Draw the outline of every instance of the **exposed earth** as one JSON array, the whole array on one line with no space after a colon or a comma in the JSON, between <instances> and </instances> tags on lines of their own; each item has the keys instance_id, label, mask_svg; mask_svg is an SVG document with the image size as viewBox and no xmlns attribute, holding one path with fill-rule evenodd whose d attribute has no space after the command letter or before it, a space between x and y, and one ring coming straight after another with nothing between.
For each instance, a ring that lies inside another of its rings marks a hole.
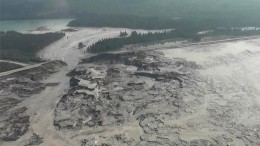
<instances>
[{"instance_id":1,"label":"exposed earth","mask_svg":"<svg viewBox=\"0 0 260 146\"><path fill-rule=\"evenodd\" d=\"M19 74L1 77L0 82L1 89L0 94L0 119L0 145L14 146L18 145L71 146L89 146L93 145L102 146L169 146L179 145L196 146L260 146L260 40L256 39L214 44L191 46L187 46L183 48L176 48L174 43L130 49L119 52L113 52L101 54L83 54L84 48L80 50L76 47L78 42L82 42L87 46L98 40L97 36L112 37L118 35L120 30L110 29L87 29L67 33L68 37L51 45L38 54L48 60L60 59L65 62L57 61L51 62L45 66ZM89 32L89 37L84 36L85 32Z\"/></svg>"}]
</instances>

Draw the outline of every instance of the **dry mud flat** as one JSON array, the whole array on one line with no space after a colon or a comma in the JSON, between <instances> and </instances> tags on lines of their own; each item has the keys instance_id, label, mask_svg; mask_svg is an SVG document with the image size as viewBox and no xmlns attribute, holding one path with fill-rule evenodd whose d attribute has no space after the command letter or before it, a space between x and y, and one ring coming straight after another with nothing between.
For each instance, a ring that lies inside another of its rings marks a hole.
<instances>
[{"instance_id":1,"label":"dry mud flat","mask_svg":"<svg viewBox=\"0 0 260 146\"><path fill-rule=\"evenodd\" d=\"M59 61L53 61L44 64L38 67L8 75L0 78L0 145L4 145L4 143L18 140L22 136L29 132L30 127L31 123L30 119L32 115L31 116L30 112L39 112L35 110L33 111L29 108L30 104L29 100L35 100L31 97L40 93L50 86L54 86L57 84L51 83L47 84L42 82L42 80L59 71L62 67L67 66L66 63ZM26 141L23 145L32 145L42 143L41 138L37 134L33 134L31 139ZM39 104L38 104L34 106L39 106Z\"/></svg>"},{"instance_id":2,"label":"dry mud flat","mask_svg":"<svg viewBox=\"0 0 260 146\"><path fill-rule=\"evenodd\" d=\"M70 82L70 89L60 100L55 110L54 125L59 131L72 133L71 140L82 146L94 145L103 146L156 146L160 145L165 146L183 145L200 146L230 145L237 146L251 145L255 146L260 145L260 106L254 103L251 97L259 94L254 91L254 95L241 85L248 86L245 83L237 84L225 78L225 74L220 74L221 79L214 76L210 76L206 73L215 70L211 68L218 66L215 62L223 62L219 65L231 63L230 59L219 59L213 63L204 65L182 59L169 59L159 52L149 51L151 52L136 52L114 53L101 54L82 60L81 64L68 74L71 77ZM239 59L233 56L233 59Z\"/></svg>"}]
</instances>

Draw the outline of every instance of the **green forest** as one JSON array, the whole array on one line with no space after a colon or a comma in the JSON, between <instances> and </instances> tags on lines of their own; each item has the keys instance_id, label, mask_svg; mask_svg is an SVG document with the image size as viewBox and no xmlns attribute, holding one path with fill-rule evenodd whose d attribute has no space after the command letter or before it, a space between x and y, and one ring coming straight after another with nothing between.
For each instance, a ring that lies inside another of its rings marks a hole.
<instances>
[{"instance_id":1,"label":"green forest","mask_svg":"<svg viewBox=\"0 0 260 146\"><path fill-rule=\"evenodd\" d=\"M88 15L84 17L74 20L71 21L68 25L68 26L75 27L113 27L122 28L141 29L151 29L149 30L158 29L169 29L174 28L174 27L177 23L176 24L174 20L168 19L159 18L151 17L144 17L132 16L112 15Z\"/></svg>"},{"instance_id":2,"label":"green forest","mask_svg":"<svg viewBox=\"0 0 260 146\"><path fill-rule=\"evenodd\" d=\"M60 39L66 35L63 33L55 33L35 34L24 34L12 31L8 31L6 32L0 32L0 41L1 39L0 48L0 59L6 59L24 62L29 62L40 61L40 60L36 55L38 51L39 51L50 44Z\"/></svg>"},{"instance_id":3,"label":"green forest","mask_svg":"<svg viewBox=\"0 0 260 146\"><path fill-rule=\"evenodd\" d=\"M230 29L217 29L211 32L204 34L198 35L197 30L193 30L185 29L167 31L154 33L152 33L142 34L135 31L133 31L128 37L126 32L120 32L120 33L119 37L115 38L109 38L100 40L94 44L88 47L88 52L95 53L99 53L113 51L118 50L124 47L125 45L140 44L146 45L148 43L159 43L163 41L166 42L174 41L174 39L180 39L189 40L195 42L200 42L202 37L217 36L223 35L232 37L245 36L249 36L260 35L260 30L253 30L243 31L240 29L232 29L228 28Z\"/></svg>"},{"instance_id":4,"label":"green forest","mask_svg":"<svg viewBox=\"0 0 260 146\"><path fill-rule=\"evenodd\" d=\"M121 28L142 29L154 30L165 29L183 29L181 30L187 29L193 31L198 31L210 29L214 29L219 26L216 22L212 21L201 21L201 22L190 20L175 20L167 18L151 17L145 17L126 15L125 16L119 15L100 15L90 14L83 17L73 20L69 22L68 26L75 27L110 27ZM230 26L227 24L225 24L225 26Z\"/></svg>"},{"instance_id":5,"label":"green forest","mask_svg":"<svg viewBox=\"0 0 260 146\"><path fill-rule=\"evenodd\" d=\"M135 44L142 44L147 43L156 42L164 40L169 40L178 38L185 39L189 39L195 41L200 41L201 37L194 32L181 30L170 30L172 31L167 31L154 33L150 33L144 34L138 33L135 31L134 31L127 37L123 37L113 38L103 39L92 45L88 47L88 51L92 53L98 53L112 51L117 50L121 48L126 45Z\"/></svg>"},{"instance_id":6,"label":"green forest","mask_svg":"<svg viewBox=\"0 0 260 146\"><path fill-rule=\"evenodd\" d=\"M220 35L227 36L235 37L244 36L249 36L260 35L260 30L256 29L258 30L249 30L243 31L240 29L233 29L227 28L229 29L218 29L212 32L205 35L206 36L222 36Z\"/></svg>"},{"instance_id":7,"label":"green forest","mask_svg":"<svg viewBox=\"0 0 260 146\"><path fill-rule=\"evenodd\" d=\"M201 31L205 30L216 29L220 27L230 28L234 26L241 27L251 26L251 23L246 21L229 20L221 19L223 20L217 19L210 19L200 20L186 19L188 20L182 19L178 19L178 20L166 18L154 17L144 17L128 15L104 15L88 14L86 15L78 18L69 22L68 26L73 27L111 27L120 28L143 29L155 30L162 29L183 29L181 30L187 29L193 31Z\"/></svg>"},{"instance_id":8,"label":"green forest","mask_svg":"<svg viewBox=\"0 0 260 146\"><path fill-rule=\"evenodd\" d=\"M3 72L15 69L23 67L19 65L6 62L0 62L0 73Z\"/></svg>"}]
</instances>

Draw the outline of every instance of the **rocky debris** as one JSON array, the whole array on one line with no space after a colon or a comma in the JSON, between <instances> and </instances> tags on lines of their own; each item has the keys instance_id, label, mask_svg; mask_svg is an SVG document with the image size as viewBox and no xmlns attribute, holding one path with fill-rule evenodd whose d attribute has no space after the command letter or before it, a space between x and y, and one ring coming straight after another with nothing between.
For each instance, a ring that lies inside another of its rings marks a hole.
<instances>
[{"instance_id":1,"label":"rocky debris","mask_svg":"<svg viewBox=\"0 0 260 146\"><path fill-rule=\"evenodd\" d=\"M139 81L135 82L131 81L132 82L127 83L127 86L131 89L139 91L137 90L143 90L145 87L145 82L137 82Z\"/></svg>"},{"instance_id":2,"label":"rocky debris","mask_svg":"<svg viewBox=\"0 0 260 146\"><path fill-rule=\"evenodd\" d=\"M70 87L75 87L79 85L78 83L81 81L79 80L74 77L73 76L70 80Z\"/></svg>"},{"instance_id":3,"label":"rocky debris","mask_svg":"<svg viewBox=\"0 0 260 146\"><path fill-rule=\"evenodd\" d=\"M196 69L201 69L202 67L194 62L190 62L178 60L176 60L175 63L176 67L180 67L185 66L186 67L187 70L187 68ZM181 68L184 69L185 69L185 68Z\"/></svg>"},{"instance_id":4,"label":"rocky debris","mask_svg":"<svg viewBox=\"0 0 260 146\"><path fill-rule=\"evenodd\" d=\"M87 146L86 143L87 145L88 141L87 139L82 139L81 144L81 146Z\"/></svg>"},{"instance_id":5,"label":"rocky debris","mask_svg":"<svg viewBox=\"0 0 260 146\"><path fill-rule=\"evenodd\" d=\"M135 141L135 139L131 138L129 138L125 133L123 134L118 134L114 136L114 137L118 143L130 145L134 143Z\"/></svg>"},{"instance_id":6,"label":"rocky debris","mask_svg":"<svg viewBox=\"0 0 260 146\"><path fill-rule=\"evenodd\" d=\"M26 112L28 107L19 106L19 104L31 96L37 94L41 92L45 89L47 85L43 83L41 83L42 79L46 78L51 74L56 72L62 67L67 65L63 62L59 61L54 61L43 64L42 66L24 71L6 76L0 77L0 142L5 141L15 141L25 134L27 132L30 125L30 116L28 116ZM35 134L34 137L35 139Z\"/></svg>"},{"instance_id":7,"label":"rocky debris","mask_svg":"<svg viewBox=\"0 0 260 146\"><path fill-rule=\"evenodd\" d=\"M76 68L72 70L72 71L67 74L68 76L72 77L78 75L78 76L84 74L86 74L86 69L82 67L76 67Z\"/></svg>"},{"instance_id":8,"label":"rocky debris","mask_svg":"<svg viewBox=\"0 0 260 146\"><path fill-rule=\"evenodd\" d=\"M41 145L39 144L43 143L43 138L42 138L38 135L34 133L33 133L31 137L28 141L24 146L32 146Z\"/></svg>"},{"instance_id":9,"label":"rocky debris","mask_svg":"<svg viewBox=\"0 0 260 146\"><path fill-rule=\"evenodd\" d=\"M15 107L23 100L14 98L7 96L2 96L1 94L0 99L0 120L1 118L0 125L0 142L3 141L12 141L16 140L27 131L30 124L29 121L29 116L26 115L25 112L27 109L26 107L18 108Z\"/></svg>"},{"instance_id":10,"label":"rocky debris","mask_svg":"<svg viewBox=\"0 0 260 146\"><path fill-rule=\"evenodd\" d=\"M160 81L169 82L171 80L175 80L179 82L179 85L181 89L182 87L182 83L183 81L181 80L181 76L185 76L184 74L180 74L175 72L157 73L151 72L153 73L147 72L136 72L135 75L138 76L142 76L152 78L156 80L156 81Z\"/></svg>"},{"instance_id":11,"label":"rocky debris","mask_svg":"<svg viewBox=\"0 0 260 146\"><path fill-rule=\"evenodd\" d=\"M52 87L57 86L61 83L57 83L53 82L54 83L45 83L44 86L47 87Z\"/></svg>"},{"instance_id":12,"label":"rocky debris","mask_svg":"<svg viewBox=\"0 0 260 146\"><path fill-rule=\"evenodd\" d=\"M101 114L101 111L97 108L100 104L93 95L82 94L78 93L70 93L68 94L63 96L59 103L58 104L55 113L54 125L55 125L57 129L72 129L76 130L80 129L84 126L87 126L92 127L98 125L102 125L103 121ZM81 101L81 103L70 103L74 101L75 100ZM75 107L73 113L66 111L69 110L73 110L71 107ZM67 115L65 117L64 113L65 114Z\"/></svg>"},{"instance_id":13,"label":"rocky debris","mask_svg":"<svg viewBox=\"0 0 260 146\"><path fill-rule=\"evenodd\" d=\"M40 82L42 79L47 77L51 74L57 72L61 67L66 66L66 63L65 63L61 61L53 61L44 64L39 67L27 70L17 73L16 73L3 77L0 78L0 89L1 89L6 92L14 93L19 97L23 98L28 97L34 94L37 94L44 90L45 88L44 84Z\"/></svg>"},{"instance_id":14,"label":"rocky debris","mask_svg":"<svg viewBox=\"0 0 260 146\"><path fill-rule=\"evenodd\" d=\"M112 146L112 145L104 143L102 143L101 146Z\"/></svg>"},{"instance_id":15,"label":"rocky debris","mask_svg":"<svg viewBox=\"0 0 260 146\"><path fill-rule=\"evenodd\" d=\"M44 90L45 88L44 84L37 82L27 82L24 84L19 84L21 83L15 84L10 86L11 90L12 93L16 93L20 98L25 98L31 96L33 94L37 94Z\"/></svg>"},{"instance_id":16,"label":"rocky debris","mask_svg":"<svg viewBox=\"0 0 260 146\"><path fill-rule=\"evenodd\" d=\"M198 139L194 140L193 139L190 143L190 146L213 146L217 144L215 143L214 143L208 140Z\"/></svg>"},{"instance_id":17,"label":"rocky debris","mask_svg":"<svg viewBox=\"0 0 260 146\"><path fill-rule=\"evenodd\" d=\"M117 68L111 68L107 70L107 77L105 78L116 78L120 76L120 70Z\"/></svg>"},{"instance_id":18,"label":"rocky debris","mask_svg":"<svg viewBox=\"0 0 260 146\"><path fill-rule=\"evenodd\" d=\"M6 111L10 110L11 109L16 106L17 106L17 104L21 102L21 100L9 97L5 97L7 96L3 97L4 98L0 99L0 117L4 116L6 115Z\"/></svg>"},{"instance_id":19,"label":"rocky debris","mask_svg":"<svg viewBox=\"0 0 260 146\"><path fill-rule=\"evenodd\" d=\"M81 140L80 145L81 146L113 146L105 143L99 143L99 138L97 137L92 137L94 138L86 139L85 138Z\"/></svg>"},{"instance_id":20,"label":"rocky debris","mask_svg":"<svg viewBox=\"0 0 260 146\"><path fill-rule=\"evenodd\" d=\"M107 53L99 54L95 56L85 59L82 60L81 64L86 63L110 63L112 64L119 63L117 64L121 63L129 66L133 66L137 67L139 71L145 70L146 71L152 70L155 71L160 71L159 67L162 63L160 60L160 56L157 55L159 54L147 54L144 52L128 52L124 53L116 53L118 54Z\"/></svg>"},{"instance_id":21,"label":"rocky debris","mask_svg":"<svg viewBox=\"0 0 260 146\"><path fill-rule=\"evenodd\" d=\"M128 60L129 57L131 57L136 53L132 52L131 53L127 52L128 53L121 53L117 54L109 53L105 53L99 54L95 56L85 59L84 58L81 62L81 64L86 63L94 63L105 62L109 63L116 62L121 62L121 63L127 60Z\"/></svg>"},{"instance_id":22,"label":"rocky debris","mask_svg":"<svg viewBox=\"0 0 260 146\"><path fill-rule=\"evenodd\" d=\"M25 111L28 109L26 107L22 107L22 108L15 109L14 111L10 112L10 113L9 117L6 117L2 122L1 120L0 135L0 140L5 141L14 141L18 139L18 138L26 133L30 125L29 119L30 117L25 115Z\"/></svg>"}]
</instances>

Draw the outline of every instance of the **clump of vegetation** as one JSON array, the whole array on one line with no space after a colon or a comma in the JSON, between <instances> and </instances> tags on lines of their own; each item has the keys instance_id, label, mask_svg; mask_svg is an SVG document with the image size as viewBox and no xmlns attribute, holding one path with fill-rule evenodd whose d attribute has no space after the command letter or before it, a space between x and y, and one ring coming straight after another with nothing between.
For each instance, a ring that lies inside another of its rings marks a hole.
<instances>
[{"instance_id":1,"label":"clump of vegetation","mask_svg":"<svg viewBox=\"0 0 260 146\"><path fill-rule=\"evenodd\" d=\"M24 34L12 31L8 31L6 32L0 32L0 41L1 39L0 48L0 59L6 59L18 61L23 62L31 62L40 61L36 54L42 49L52 43L60 39L66 35L63 33L55 33L35 34Z\"/></svg>"},{"instance_id":2,"label":"clump of vegetation","mask_svg":"<svg viewBox=\"0 0 260 146\"><path fill-rule=\"evenodd\" d=\"M208 36L224 35L229 36L249 36L260 35L260 30L256 29L257 30L244 30L244 31L240 29L224 28L226 29L217 29L210 33L206 34Z\"/></svg>"},{"instance_id":3,"label":"clump of vegetation","mask_svg":"<svg viewBox=\"0 0 260 146\"><path fill-rule=\"evenodd\" d=\"M0 62L0 72L3 72L15 69L21 68L22 66L16 64L5 62Z\"/></svg>"},{"instance_id":4,"label":"clump of vegetation","mask_svg":"<svg viewBox=\"0 0 260 146\"><path fill-rule=\"evenodd\" d=\"M84 47L84 44L81 42L79 42L78 47L80 49Z\"/></svg>"},{"instance_id":5,"label":"clump of vegetation","mask_svg":"<svg viewBox=\"0 0 260 146\"><path fill-rule=\"evenodd\" d=\"M88 47L88 51L92 53L98 53L112 51L117 50L121 48L125 45L136 44L140 44L147 43L156 42L164 40L169 40L178 38L187 39L191 39L196 41L200 40L200 37L195 33L191 31L179 30L171 30L173 31L168 31L153 33L142 34L135 31L132 32L130 36L126 37L122 37L114 38L103 39L92 45Z\"/></svg>"},{"instance_id":6,"label":"clump of vegetation","mask_svg":"<svg viewBox=\"0 0 260 146\"><path fill-rule=\"evenodd\" d=\"M120 37L124 37L128 36L128 34L125 30L125 32L120 32L119 38Z\"/></svg>"}]
</instances>

